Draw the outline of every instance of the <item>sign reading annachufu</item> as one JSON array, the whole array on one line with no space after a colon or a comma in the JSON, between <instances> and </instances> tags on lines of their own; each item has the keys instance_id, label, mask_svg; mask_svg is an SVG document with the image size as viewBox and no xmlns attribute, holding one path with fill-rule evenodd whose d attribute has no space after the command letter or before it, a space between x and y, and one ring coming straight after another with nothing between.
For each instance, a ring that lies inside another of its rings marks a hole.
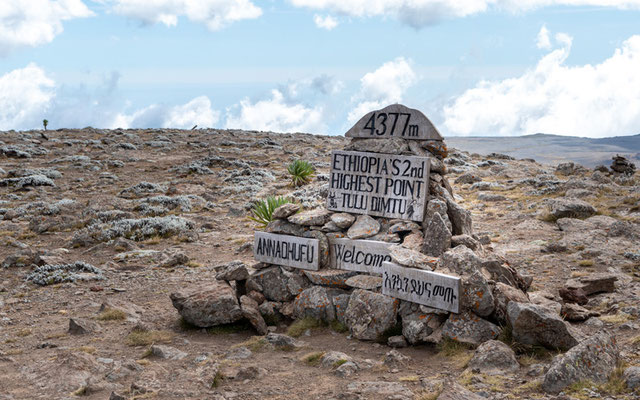
<instances>
[{"instance_id":1,"label":"sign reading annachufu","mask_svg":"<svg viewBox=\"0 0 640 400\"><path fill-rule=\"evenodd\" d=\"M391 243L367 240L354 240L343 238L330 238L330 264L331 268L353 271L380 274L382 273L382 263L391 260L390 254L390 249Z\"/></svg>"},{"instance_id":2,"label":"sign reading annachufu","mask_svg":"<svg viewBox=\"0 0 640 400\"><path fill-rule=\"evenodd\" d=\"M293 236L276 234L263 232L255 232L254 239L254 256L257 261L273 264L311 270L319 270L319 241L315 239L302 238Z\"/></svg>"},{"instance_id":3,"label":"sign reading annachufu","mask_svg":"<svg viewBox=\"0 0 640 400\"><path fill-rule=\"evenodd\" d=\"M422 221L427 198L429 173L429 158L425 157L405 156L364 152L332 151L330 185L327 206L329 210L340 211L392 218L399 218L417 221Z\"/></svg>"},{"instance_id":4,"label":"sign reading annachufu","mask_svg":"<svg viewBox=\"0 0 640 400\"><path fill-rule=\"evenodd\" d=\"M460 278L424 270L403 267L386 261L383 265L383 278L382 293L390 296L435 308L458 313L459 311Z\"/></svg>"}]
</instances>

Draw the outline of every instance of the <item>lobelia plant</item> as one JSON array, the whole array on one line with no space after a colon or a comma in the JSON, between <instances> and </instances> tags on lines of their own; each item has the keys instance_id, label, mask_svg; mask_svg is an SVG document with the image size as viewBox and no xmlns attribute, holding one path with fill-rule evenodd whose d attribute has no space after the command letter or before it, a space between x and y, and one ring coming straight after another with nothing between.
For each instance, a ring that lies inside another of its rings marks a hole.
<instances>
[{"instance_id":1,"label":"lobelia plant","mask_svg":"<svg viewBox=\"0 0 640 400\"><path fill-rule=\"evenodd\" d=\"M43 119L43 122L44 130L47 130L48 122L50 122L46 119Z\"/></svg>"},{"instance_id":2,"label":"lobelia plant","mask_svg":"<svg viewBox=\"0 0 640 400\"><path fill-rule=\"evenodd\" d=\"M291 203L290 199L284 197L280 197L268 196L268 198L257 201L253 206L251 210L252 215L248 217L251 220L259 224L260 226L265 227L271 222L273 218L272 215L274 210L282 205L287 203Z\"/></svg>"},{"instance_id":3,"label":"lobelia plant","mask_svg":"<svg viewBox=\"0 0 640 400\"><path fill-rule=\"evenodd\" d=\"M309 183L315 174L315 168L309 162L302 160L296 160L287 167L288 172L291 174L291 183L293 187L298 187L303 185Z\"/></svg>"}]
</instances>

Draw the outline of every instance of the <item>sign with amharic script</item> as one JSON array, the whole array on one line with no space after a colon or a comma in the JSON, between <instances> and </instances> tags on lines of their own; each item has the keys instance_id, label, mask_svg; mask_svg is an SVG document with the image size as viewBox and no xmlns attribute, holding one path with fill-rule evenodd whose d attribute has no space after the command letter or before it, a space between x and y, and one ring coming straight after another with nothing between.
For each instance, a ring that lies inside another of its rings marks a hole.
<instances>
[{"instance_id":1,"label":"sign with amharic script","mask_svg":"<svg viewBox=\"0 0 640 400\"><path fill-rule=\"evenodd\" d=\"M329 193L327 201L327 209L335 211L340 211L389 218L398 218L416 221L422 221L427 200L429 172L430 165L428 157L405 156L364 152L332 151Z\"/></svg>"},{"instance_id":2,"label":"sign with amharic script","mask_svg":"<svg viewBox=\"0 0 640 400\"><path fill-rule=\"evenodd\" d=\"M351 271L381 274L383 262L391 261L390 252L390 247L394 244L385 242L369 240L354 240L343 238L330 238L330 264L331 268Z\"/></svg>"},{"instance_id":3,"label":"sign with amharic script","mask_svg":"<svg viewBox=\"0 0 640 400\"><path fill-rule=\"evenodd\" d=\"M254 258L258 261L273 264L309 270L319 270L319 240L264 232L255 232L254 237Z\"/></svg>"},{"instance_id":4,"label":"sign with amharic script","mask_svg":"<svg viewBox=\"0 0 640 400\"><path fill-rule=\"evenodd\" d=\"M460 278L434 272L405 267L386 261L383 265L383 277L382 293L386 295L435 308L457 313L459 312L460 292Z\"/></svg>"},{"instance_id":5,"label":"sign with amharic script","mask_svg":"<svg viewBox=\"0 0 640 400\"><path fill-rule=\"evenodd\" d=\"M400 104L393 104L382 109L370 112L363 117L350 129L345 134L346 137L362 138L397 138L419 140L443 140L441 135L432 123L423 113L418 110L409 108Z\"/></svg>"}]
</instances>

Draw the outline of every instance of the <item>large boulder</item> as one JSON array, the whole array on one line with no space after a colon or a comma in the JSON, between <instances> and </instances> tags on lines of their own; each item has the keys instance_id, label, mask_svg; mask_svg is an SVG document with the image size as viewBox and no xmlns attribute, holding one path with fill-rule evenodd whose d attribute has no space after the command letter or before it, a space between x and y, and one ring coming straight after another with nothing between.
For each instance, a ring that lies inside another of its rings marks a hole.
<instances>
[{"instance_id":1,"label":"large boulder","mask_svg":"<svg viewBox=\"0 0 640 400\"><path fill-rule=\"evenodd\" d=\"M545 200L549 203L549 212L555 220L562 218L570 218L585 219L595 214L596 210L592 205L582 200L573 198L558 198L556 199Z\"/></svg>"},{"instance_id":2,"label":"large boulder","mask_svg":"<svg viewBox=\"0 0 640 400\"><path fill-rule=\"evenodd\" d=\"M463 278L462 281L462 286L463 294L462 303L463 307L472 311L477 315L484 317L491 315L495 308L494 299L492 292L492 290L483 274L477 271L472 274Z\"/></svg>"},{"instance_id":3,"label":"large boulder","mask_svg":"<svg viewBox=\"0 0 640 400\"><path fill-rule=\"evenodd\" d=\"M336 295L344 292L333 289L333 291L321 286L313 286L306 289L297 296L294 302L293 314L296 319L302 319L306 317L310 317L328 322L332 321L336 319L335 307L332 298Z\"/></svg>"},{"instance_id":4,"label":"large boulder","mask_svg":"<svg viewBox=\"0 0 640 400\"><path fill-rule=\"evenodd\" d=\"M422 251L426 254L433 257L439 257L451 247L451 243L452 235L450 230L447 226L441 215L437 213L433 213L429 218L425 228L426 235L424 237Z\"/></svg>"},{"instance_id":5,"label":"large boulder","mask_svg":"<svg viewBox=\"0 0 640 400\"><path fill-rule=\"evenodd\" d=\"M583 276L573 279L568 280L565 285L567 290L580 290L587 296L598 293L605 292L615 292L615 282L619 279L616 275L608 273L595 273L589 275Z\"/></svg>"},{"instance_id":6,"label":"large boulder","mask_svg":"<svg viewBox=\"0 0 640 400\"><path fill-rule=\"evenodd\" d=\"M513 336L515 340L524 344L533 345L541 345L548 348L565 350L573 347L578 344L581 338L580 333L563 320L557 315L538 305L529 303L521 303L513 301L508 304L507 311L509 321L512 327Z\"/></svg>"},{"instance_id":7,"label":"large boulder","mask_svg":"<svg viewBox=\"0 0 640 400\"><path fill-rule=\"evenodd\" d=\"M482 260L471 250L464 246L458 246L455 248L449 250L442 255L440 261L440 267L460 275L472 274L478 270L482 264Z\"/></svg>"},{"instance_id":8,"label":"large boulder","mask_svg":"<svg viewBox=\"0 0 640 400\"><path fill-rule=\"evenodd\" d=\"M506 373L515 372L520 368L514 352L509 346L502 342L494 340L490 340L480 345L476 350L468 365L473 371L478 371L481 373L489 375L503 375Z\"/></svg>"},{"instance_id":9,"label":"large boulder","mask_svg":"<svg viewBox=\"0 0 640 400\"><path fill-rule=\"evenodd\" d=\"M289 272L278 266L274 266L254 272L247 281L246 286L247 290L255 290L263 293L268 300L275 301L290 301L309 285L308 280L304 276L297 272Z\"/></svg>"},{"instance_id":10,"label":"large boulder","mask_svg":"<svg viewBox=\"0 0 640 400\"><path fill-rule=\"evenodd\" d=\"M582 342L563 355L555 358L551 366L545 375L542 385L544 391L552 393L557 393L574 383L585 380L602 383L607 381L610 375L616 367L619 357L619 349L615 340L612 336L606 333L599 333Z\"/></svg>"},{"instance_id":11,"label":"large boulder","mask_svg":"<svg viewBox=\"0 0 640 400\"><path fill-rule=\"evenodd\" d=\"M470 312L464 312L460 314L451 314L445 323L442 328L442 336L461 343L477 346L484 342L497 338L503 329L488 321L481 318Z\"/></svg>"},{"instance_id":12,"label":"large boulder","mask_svg":"<svg viewBox=\"0 0 640 400\"><path fill-rule=\"evenodd\" d=\"M236 297L235 292L227 282L215 280L205 286L189 289L185 289L171 294L170 297L173 304L185 321L198 327L208 327L235 322L243 318L243 313Z\"/></svg>"},{"instance_id":13,"label":"large boulder","mask_svg":"<svg viewBox=\"0 0 640 400\"><path fill-rule=\"evenodd\" d=\"M398 300L382 294L359 289L356 289L351 295L344 317L346 324L349 328L354 338L362 340L378 340L384 332L396 325L397 319Z\"/></svg>"}]
</instances>

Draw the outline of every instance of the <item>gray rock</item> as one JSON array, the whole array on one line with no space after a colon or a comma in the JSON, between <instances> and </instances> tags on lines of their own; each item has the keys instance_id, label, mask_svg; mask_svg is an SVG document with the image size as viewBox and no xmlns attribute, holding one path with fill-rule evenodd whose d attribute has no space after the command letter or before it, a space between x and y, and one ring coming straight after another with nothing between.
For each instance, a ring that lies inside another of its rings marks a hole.
<instances>
[{"instance_id":1,"label":"gray rock","mask_svg":"<svg viewBox=\"0 0 640 400\"><path fill-rule=\"evenodd\" d=\"M411 358L408 356L403 355L403 354L396 350L391 350L386 353L383 361L384 365L392 367L400 367L406 364Z\"/></svg>"},{"instance_id":2,"label":"gray rock","mask_svg":"<svg viewBox=\"0 0 640 400\"><path fill-rule=\"evenodd\" d=\"M402 333L407 342L413 345L418 343L431 342L431 338L430 337L435 330L442 326L447 317L443 315L432 313L425 313L418 310L414 312L402 314Z\"/></svg>"},{"instance_id":3,"label":"gray rock","mask_svg":"<svg viewBox=\"0 0 640 400\"><path fill-rule=\"evenodd\" d=\"M267 369L255 366L247 366L239 369L238 373L235 377L236 380L243 381L250 380L259 379L263 377L267 374Z\"/></svg>"},{"instance_id":4,"label":"gray rock","mask_svg":"<svg viewBox=\"0 0 640 400\"><path fill-rule=\"evenodd\" d=\"M408 267L429 270L433 270L437 262L437 258L428 256L420 252L403 247L398 245L390 246L390 257L394 263Z\"/></svg>"},{"instance_id":5,"label":"gray rock","mask_svg":"<svg viewBox=\"0 0 640 400\"><path fill-rule=\"evenodd\" d=\"M409 152L409 147L406 140L399 138L353 138L349 144L345 148L346 151L356 151L380 153L391 154L403 154Z\"/></svg>"},{"instance_id":6,"label":"gray rock","mask_svg":"<svg viewBox=\"0 0 640 400\"><path fill-rule=\"evenodd\" d=\"M585 219L595 214L596 210L592 205L582 200L570 198L559 198L555 199L549 199L545 201L549 204L549 212L555 219L566 218L572 218Z\"/></svg>"},{"instance_id":7,"label":"gray rock","mask_svg":"<svg viewBox=\"0 0 640 400\"><path fill-rule=\"evenodd\" d=\"M346 285L353 288L359 289L370 290L374 291L382 286L382 277L377 276L365 275L357 275L349 278L345 281Z\"/></svg>"},{"instance_id":8,"label":"gray rock","mask_svg":"<svg viewBox=\"0 0 640 400\"><path fill-rule=\"evenodd\" d=\"M275 219L286 219L291 216L297 213L301 209L301 205L296 203L286 203L277 208L273 211L272 216Z\"/></svg>"},{"instance_id":9,"label":"gray rock","mask_svg":"<svg viewBox=\"0 0 640 400\"><path fill-rule=\"evenodd\" d=\"M248 296L244 295L240 297L240 304L243 315L251 324L258 333L258 334L263 335L267 334L268 331L267 326L260 312L258 303L253 299Z\"/></svg>"},{"instance_id":10,"label":"gray rock","mask_svg":"<svg viewBox=\"0 0 640 400\"><path fill-rule=\"evenodd\" d=\"M455 382L450 382L445 385L444 391L438 396L436 400L485 400L485 398L474 393L459 384Z\"/></svg>"},{"instance_id":11,"label":"gray rock","mask_svg":"<svg viewBox=\"0 0 640 400\"><path fill-rule=\"evenodd\" d=\"M246 286L247 290L256 290L262 292L267 299L273 301L290 301L305 288L309 286L308 280L297 272L288 272L277 266L274 266L254 272L247 281Z\"/></svg>"},{"instance_id":12,"label":"gray rock","mask_svg":"<svg viewBox=\"0 0 640 400\"><path fill-rule=\"evenodd\" d=\"M606 382L613 371L616 367L619 357L619 349L614 337L606 333L599 333L580 343L563 355L556 357L544 377L542 388L545 392L553 393L557 393L574 383L585 380L589 380L593 382L600 383Z\"/></svg>"},{"instance_id":13,"label":"gray rock","mask_svg":"<svg viewBox=\"0 0 640 400\"><path fill-rule=\"evenodd\" d=\"M512 328L512 333L515 340L522 343L530 345L541 345L553 349L560 349L564 350L569 349L578 344L581 338L580 333L559 317L546 309L538 305L529 303L522 303L511 301L507 308L508 318Z\"/></svg>"},{"instance_id":14,"label":"gray rock","mask_svg":"<svg viewBox=\"0 0 640 400\"><path fill-rule=\"evenodd\" d=\"M514 351L508 346L502 342L494 340L490 340L480 345L476 350L473 357L470 361L468 366L474 371L489 375L502 375L514 372L519 369L519 365L516 359Z\"/></svg>"},{"instance_id":15,"label":"gray rock","mask_svg":"<svg viewBox=\"0 0 640 400\"><path fill-rule=\"evenodd\" d=\"M330 214L328 210L321 208L317 209L303 212L290 216L288 219L289 222L297 225L308 226L323 226L329 220Z\"/></svg>"},{"instance_id":16,"label":"gray rock","mask_svg":"<svg viewBox=\"0 0 640 400\"><path fill-rule=\"evenodd\" d=\"M238 281L245 280L249 278L249 273L244 263L236 260L216 268L217 272L216 277L217 280L234 281Z\"/></svg>"},{"instance_id":17,"label":"gray rock","mask_svg":"<svg viewBox=\"0 0 640 400\"><path fill-rule=\"evenodd\" d=\"M384 332L396 325L397 307L398 301L388 296L359 289L355 289L351 296L345 314L345 323L349 328L354 338L361 340L377 340Z\"/></svg>"},{"instance_id":18,"label":"gray rock","mask_svg":"<svg viewBox=\"0 0 640 400\"><path fill-rule=\"evenodd\" d=\"M226 354L225 358L231 360L244 360L249 358L252 356L252 352L247 347L241 346L243 347L234 348L230 349Z\"/></svg>"},{"instance_id":19,"label":"gray rock","mask_svg":"<svg viewBox=\"0 0 640 400\"><path fill-rule=\"evenodd\" d=\"M336 319L335 310L332 300L327 291L327 288L320 286L313 286L307 289L306 289L297 296L293 304L293 314L296 319L302 319L306 317L311 317L320 320L328 322L332 321Z\"/></svg>"},{"instance_id":20,"label":"gray rock","mask_svg":"<svg viewBox=\"0 0 640 400\"><path fill-rule=\"evenodd\" d=\"M451 242L450 247L454 248L458 246L462 245L472 250L476 250L480 245L478 241L472 237L468 235L456 235L451 237Z\"/></svg>"},{"instance_id":21,"label":"gray rock","mask_svg":"<svg viewBox=\"0 0 640 400\"><path fill-rule=\"evenodd\" d=\"M462 302L462 306L478 315L484 317L491 315L495 308L495 305L492 290L482 273L477 271L472 274L463 278L462 281L462 289L463 293Z\"/></svg>"},{"instance_id":22,"label":"gray rock","mask_svg":"<svg viewBox=\"0 0 640 400\"><path fill-rule=\"evenodd\" d=\"M471 172L460 175L458 178L456 178L454 182L457 184L471 184L476 182L480 182L482 179L476 174Z\"/></svg>"},{"instance_id":23,"label":"gray rock","mask_svg":"<svg viewBox=\"0 0 640 400\"><path fill-rule=\"evenodd\" d=\"M344 378L348 377L352 375L358 371L358 366L355 362L349 361L347 361L339 366L335 371L335 374L340 377Z\"/></svg>"},{"instance_id":24,"label":"gray rock","mask_svg":"<svg viewBox=\"0 0 640 400\"><path fill-rule=\"evenodd\" d=\"M126 397L115 392L111 392L109 399L110 400L126 400Z\"/></svg>"},{"instance_id":25,"label":"gray rock","mask_svg":"<svg viewBox=\"0 0 640 400\"><path fill-rule=\"evenodd\" d=\"M92 321L76 318L69 318L69 325L68 332L73 335L80 335L87 334L99 331L99 325Z\"/></svg>"},{"instance_id":26,"label":"gray rock","mask_svg":"<svg viewBox=\"0 0 640 400\"><path fill-rule=\"evenodd\" d=\"M623 378L625 382L626 387L632 390L636 390L640 388L640 367L636 366L632 366L627 368L626 368L623 374Z\"/></svg>"},{"instance_id":27,"label":"gray rock","mask_svg":"<svg viewBox=\"0 0 640 400\"><path fill-rule=\"evenodd\" d=\"M275 219L268 224L265 230L270 233L283 234L301 237L305 234L306 228L302 226L291 223L285 220Z\"/></svg>"},{"instance_id":28,"label":"gray rock","mask_svg":"<svg viewBox=\"0 0 640 400\"><path fill-rule=\"evenodd\" d=\"M337 269L322 269L318 271L303 271L303 272L313 285L318 285L335 288L341 288L345 289L350 288L346 281L358 273L356 272Z\"/></svg>"},{"instance_id":29,"label":"gray rock","mask_svg":"<svg viewBox=\"0 0 640 400\"><path fill-rule=\"evenodd\" d=\"M205 286L181 290L170 295L171 300L173 305L178 311L184 320L193 325L204 328L224 324L235 322L241 319L243 315L234 290L226 282L216 280L210 282Z\"/></svg>"},{"instance_id":30,"label":"gray rock","mask_svg":"<svg viewBox=\"0 0 640 400\"><path fill-rule=\"evenodd\" d=\"M408 346L407 339L406 341L405 337L401 335L396 335L398 336L390 336L387 341L387 345L390 347L395 348L403 348Z\"/></svg>"},{"instance_id":31,"label":"gray rock","mask_svg":"<svg viewBox=\"0 0 640 400\"><path fill-rule=\"evenodd\" d=\"M423 222L423 229L425 229L428 222L431 216L436 213L440 215L450 231L453 231L452 225L447 212L447 201L441 198L435 197L429 200L427 204L424 221Z\"/></svg>"},{"instance_id":32,"label":"gray rock","mask_svg":"<svg viewBox=\"0 0 640 400\"><path fill-rule=\"evenodd\" d=\"M569 289L581 289L587 296L598 293L607 292L615 292L615 282L619 279L616 275L605 273L597 273L568 280L565 285Z\"/></svg>"},{"instance_id":33,"label":"gray rock","mask_svg":"<svg viewBox=\"0 0 640 400\"><path fill-rule=\"evenodd\" d=\"M478 270L482 264L482 260L471 250L464 246L458 246L453 249L449 250L442 255L440 261L440 267L460 275L471 274Z\"/></svg>"},{"instance_id":34,"label":"gray rock","mask_svg":"<svg viewBox=\"0 0 640 400\"><path fill-rule=\"evenodd\" d=\"M508 317L507 310L508 304L512 301L523 303L528 303L529 299L525 293L518 289L498 281L492 289L494 304L493 318L500 324L505 326L508 322Z\"/></svg>"},{"instance_id":35,"label":"gray rock","mask_svg":"<svg viewBox=\"0 0 640 400\"><path fill-rule=\"evenodd\" d=\"M268 333L265 337L266 341L278 349L283 350L291 350L299 348L304 347L304 342L299 341L289 336L282 334L272 333Z\"/></svg>"},{"instance_id":36,"label":"gray rock","mask_svg":"<svg viewBox=\"0 0 640 400\"><path fill-rule=\"evenodd\" d=\"M449 196L446 200L447 200L447 212L450 220L452 224L452 234L457 235L463 234L472 235L473 233L471 213L460 206Z\"/></svg>"},{"instance_id":37,"label":"gray rock","mask_svg":"<svg viewBox=\"0 0 640 400\"><path fill-rule=\"evenodd\" d=\"M353 361L352 357L351 357L346 354L342 352L336 351L329 351L322 356L320 361L320 365L325 368L336 368L341 364L345 362L349 362Z\"/></svg>"},{"instance_id":38,"label":"gray rock","mask_svg":"<svg viewBox=\"0 0 640 400\"><path fill-rule=\"evenodd\" d=\"M326 235L318 230L311 230L304 233L303 237L310 238L316 238L319 242L319 258L320 268L328 267L329 263L329 255L330 257L329 248L330 244Z\"/></svg>"},{"instance_id":39,"label":"gray rock","mask_svg":"<svg viewBox=\"0 0 640 400\"><path fill-rule=\"evenodd\" d=\"M187 353L170 346L162 345L152 345L150 349L152 355L159 358L169 360L180 360L184 358L188 355Z\"/></svg>"},{"instance_id":40,"label":"gray rock","mask_svg":"<svg viewBox=\"0 0 640 400\"><path fill-rule=\"evenodd\" d=\"M389 233L396 233L415 232L420 230L420 226L416 223L411 221L404 221L390 221L391 226L389 228Z\"/></svg>"},{"instance_id":41,"label":"gray rock","mask_svg":"<svg viewBox=\"0 0 640 400\"><path fill-rule=\"evenodd\" d=\"M371 237L379 233L381 228L379 222L375 219L367 215L360 215L347 231L347 236L351 239L362 239Z\"/></svg>"},{"instance_id":42,"label":"gray rock","mask_svg":"<svg viewBox=\"0 0 640 400\"><path fill-rule=\"evenodd\" d=\"M408 400L413 399L413 392L401 383L397 382L373 381L355 381L347 385L347 391L351 393L355 393L368 395L367 398L376 398L385 399L387 398L397 400Z\"/></svg>"},{"instance_id":43,"label":"gray rock","mask_svg":"<svg viewBox=\"0 0 640 400\"><path fill-rule=\"evenodd\" d=\"M452 236L451 232L439 213L435 213L430 216L425 228L425 235L423 241L422 251L426 254L433 257L439 257L451 247L451 240Z\"/></svg>"},{"instance_id":44,"label":"gray rock","mask_svg":"<svg viewBox=\"0 0 640 400\"><path fill-rule=\"evenodd\" d=\"M337 320L342 324L346 325L345 317L349 302L350 298L350 294L346 293L344 294L340 294L332 297L332 302L335 308L336 316Z\"/></svg>"},{"instance_id":45,"label":"gray rock","mask_svg":"<svg viewBox=\"0 0 640 400\"><path fill-rule=\"evenodd\" d=\"M560 313L563 318L568 321L576 322L585 321L592 317L599 316L599 313L591 311L577 304L569 303L564 303Z\"/></svg>"},{"instance_id":46,"label":"gray rock","mask_svg":"<svg viewBox=\"0 0 640 400\"><path fill-rule=\"evenodd\" d=\"M477 346L484 342L497 338L502 329L496 325L479 317L472 313L468 312L464 312L460 314L451 314L443 326L442 331L443 336L458 342Z\"/></svg>"},{"instance_id":47,"label":"gray rock","mask_svg":"<svg viewBox=\"0 0 640 400\"><path fill-rule=\"evenodd\" d=\"M478 194L477 199L480 201L489 202L493 202L504 201L508 199L504 196L499 194L489 193L482 193Z\"/></svg>"},{"instance_id":48,"label":"gray rock","mask_svg":"<svg viewBox=\"0 0 640 400\"><path fill-rule=\"evenodd\" d=\"M352 215L348 213L335 213L337 214L332 214L330 218L332 222L334 222L336 226L337 226L342 229L346 229L350 227L354 222L356 218Z\"/></svg>"}]
</instances>

